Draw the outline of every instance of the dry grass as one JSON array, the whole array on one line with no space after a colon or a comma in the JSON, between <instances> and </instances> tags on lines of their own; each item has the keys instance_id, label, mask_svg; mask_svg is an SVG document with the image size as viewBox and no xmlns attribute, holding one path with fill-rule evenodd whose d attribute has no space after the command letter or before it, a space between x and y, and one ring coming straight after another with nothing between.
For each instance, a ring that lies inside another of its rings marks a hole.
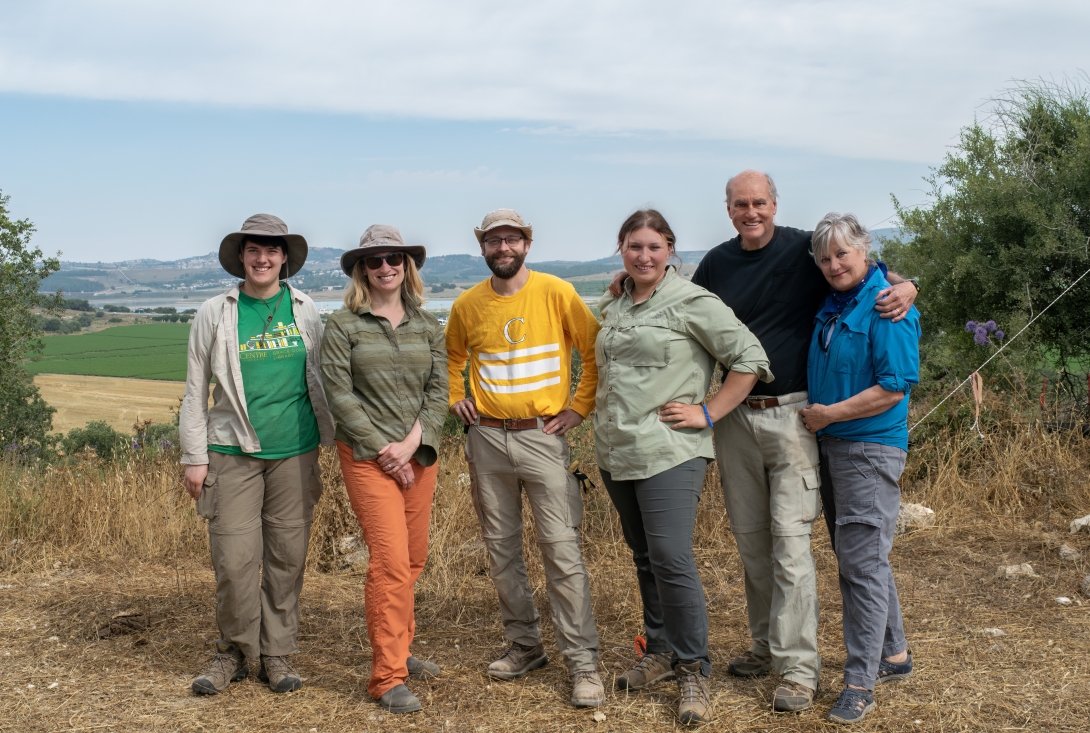
<instances>
[{"instance_id":1,"label":"dry grass","mask_svg":"<svg viewBox=\"0 0 1090 733\"><path fill-rule=\"evenodd\" d=\"M300 666L307 680L303 691L278 697L252 679L212 699L192 697L187 686L215 639L212 578L204 530L181 490L178 466L163 460L108 467L90 463L32 473L0 464L0 518L4 531L0 581L1 731L175 730L318 731L653 731L674 730L675 688L670 684L633 696L610 696L601 722L567 705L567 679L558 658L520 682L490 683L481 671L503 644L495 597L467 492L459 438L444 446L428 567L418 587L416 652L443 665L442 678L413 686L425 702L424 713L394 717L381 712L365 696L369 657L361 605L363 576L338 570L337 538L355 530L331 453L323 456L327 487L316 521L303 603ZM1090 511L1090 458L1084 438L1009 424L982 440L965 429L940 431L914 450L905 479L905 500L931 505L939 514L938 527L897 538L894 563L918 671L908 682L878 689L878 710L859 728L878 731L1085 731L1090 685L1090 600L1078 596L1079 581L1089 571L1090 535L1067 535L1067 522ZM710 606L712 659L719 671L713 681L716 731L806 731L835 729L822 718L836 696L843 657L835 564L822 526L814 533L822 607L820 642L825 663L816 707L800 715L773 715L769 709L773 680L739 681L725 675L725 660L747 646L742 570L723 514L722 501L710 478L698 525L696 548ZM601 487L586 495L586 552L600 633L603 670L611 677L633 660L632 640L640 625L639 604L629 555ZM1032 562L1038 578L995 579L998 564ZM549 617L536 548L526 547L543 617ZM1061 561L1056 550L1063 541L1083 552L1082 560ZM573 442L584 463L593 466L586 432ZM1076 600L1065 608L1054 601L1060 595ZM995 627L1007 635L990 637L981 630Z\"/></svg>"},{"instance_id":2,"label":"dry grass","mask_svg":"<svg viewBox=\"0 0 1090 733\"><path fill-rule=\"evenodd\" d=\"M64 433L95 420L105 421L116 430L127 433L137 421L148 420L159 423L172 423L184 390L184 382L71 375L42 374L34 376L34 382L45 401L56 409L53 419L53 433Z\"/></svg>"}]
</instances>

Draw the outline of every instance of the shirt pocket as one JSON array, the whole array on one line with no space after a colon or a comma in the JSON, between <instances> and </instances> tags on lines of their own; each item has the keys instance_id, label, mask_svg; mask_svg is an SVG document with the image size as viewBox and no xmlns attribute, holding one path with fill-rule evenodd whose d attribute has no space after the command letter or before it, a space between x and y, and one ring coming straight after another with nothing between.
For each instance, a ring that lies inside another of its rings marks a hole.
<instances>
[{"instance_id":1,"label":"shirt pocket","mask_svg":"<svg viewBox=\"0 0 1090 733\"><path fill-rule=\"evenodd\" d=\"M670 362L670 342L675 335L665 319L650 319L643 321L630 322L617 327L614 338L611 358L621 364L634 367L666 367Z\"/></svg>"}]
</instances>

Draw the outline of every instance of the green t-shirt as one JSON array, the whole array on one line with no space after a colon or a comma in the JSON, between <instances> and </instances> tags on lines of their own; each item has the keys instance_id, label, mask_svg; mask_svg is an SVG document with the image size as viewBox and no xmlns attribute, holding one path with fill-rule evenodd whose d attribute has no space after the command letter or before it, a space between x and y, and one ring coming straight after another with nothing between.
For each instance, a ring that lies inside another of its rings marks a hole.
<instances>
[{"instance_id":1,"label":"green t-shirt","mask_svg":"<svg viewBox=\"0 0 1090 733\"><path fill-rule=\"evenodd\" d=\"M267 299L255 299L239 291L238 316L239 354L242 377L249 418L261 444L261 451L252 455L257 458L274 460L291 457L314 450L320 442L319 431L309 395L306 377L306 348L294 318L290 294L286 285L281 284L281 292ZM238 446L209 445L209 450L236 455L244 454Z\"/></svg>"}]
</instances>

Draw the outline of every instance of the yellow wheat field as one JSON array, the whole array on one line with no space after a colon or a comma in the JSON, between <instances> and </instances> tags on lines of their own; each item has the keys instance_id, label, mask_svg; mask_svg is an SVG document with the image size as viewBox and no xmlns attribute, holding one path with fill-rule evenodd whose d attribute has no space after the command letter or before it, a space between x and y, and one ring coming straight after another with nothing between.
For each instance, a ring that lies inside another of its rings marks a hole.
<instances>
[{"instance_id":1,"label":"yellow wheat field","mask_svg":"<svg viewBox=\"0 0 1090 733\"><path fill-rule=\"evenodd\" d=\"M42 374L33 378L45 402L56 409L53 419L53 433L65 433L95 420L103 420L115 429L125 433L130 433L135 422L146 420L157 422L171 422L184 390L184 382L87 376Z\"/></svg>"}]
</instances>

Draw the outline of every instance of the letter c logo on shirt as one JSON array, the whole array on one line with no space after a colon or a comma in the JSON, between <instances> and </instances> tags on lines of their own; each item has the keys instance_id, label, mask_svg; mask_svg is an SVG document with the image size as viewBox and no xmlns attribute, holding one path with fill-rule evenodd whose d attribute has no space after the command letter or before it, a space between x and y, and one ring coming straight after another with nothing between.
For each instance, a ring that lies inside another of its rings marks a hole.
<instances>
[{"instance_id":1,"label":"letter c logo on shirt","mask_svg":"<svg viewBox=\"0 0 1090 733\"><path fill-rule=\"evenodd\" d=\"M506 322L503 328L503 335L508 342L513 345L525 341L526 337L523 332L524 330L525 319L521 317L517 317ZM511 336L512 329L515 331L517 338Z\"/></svg>"}]
</instances>

